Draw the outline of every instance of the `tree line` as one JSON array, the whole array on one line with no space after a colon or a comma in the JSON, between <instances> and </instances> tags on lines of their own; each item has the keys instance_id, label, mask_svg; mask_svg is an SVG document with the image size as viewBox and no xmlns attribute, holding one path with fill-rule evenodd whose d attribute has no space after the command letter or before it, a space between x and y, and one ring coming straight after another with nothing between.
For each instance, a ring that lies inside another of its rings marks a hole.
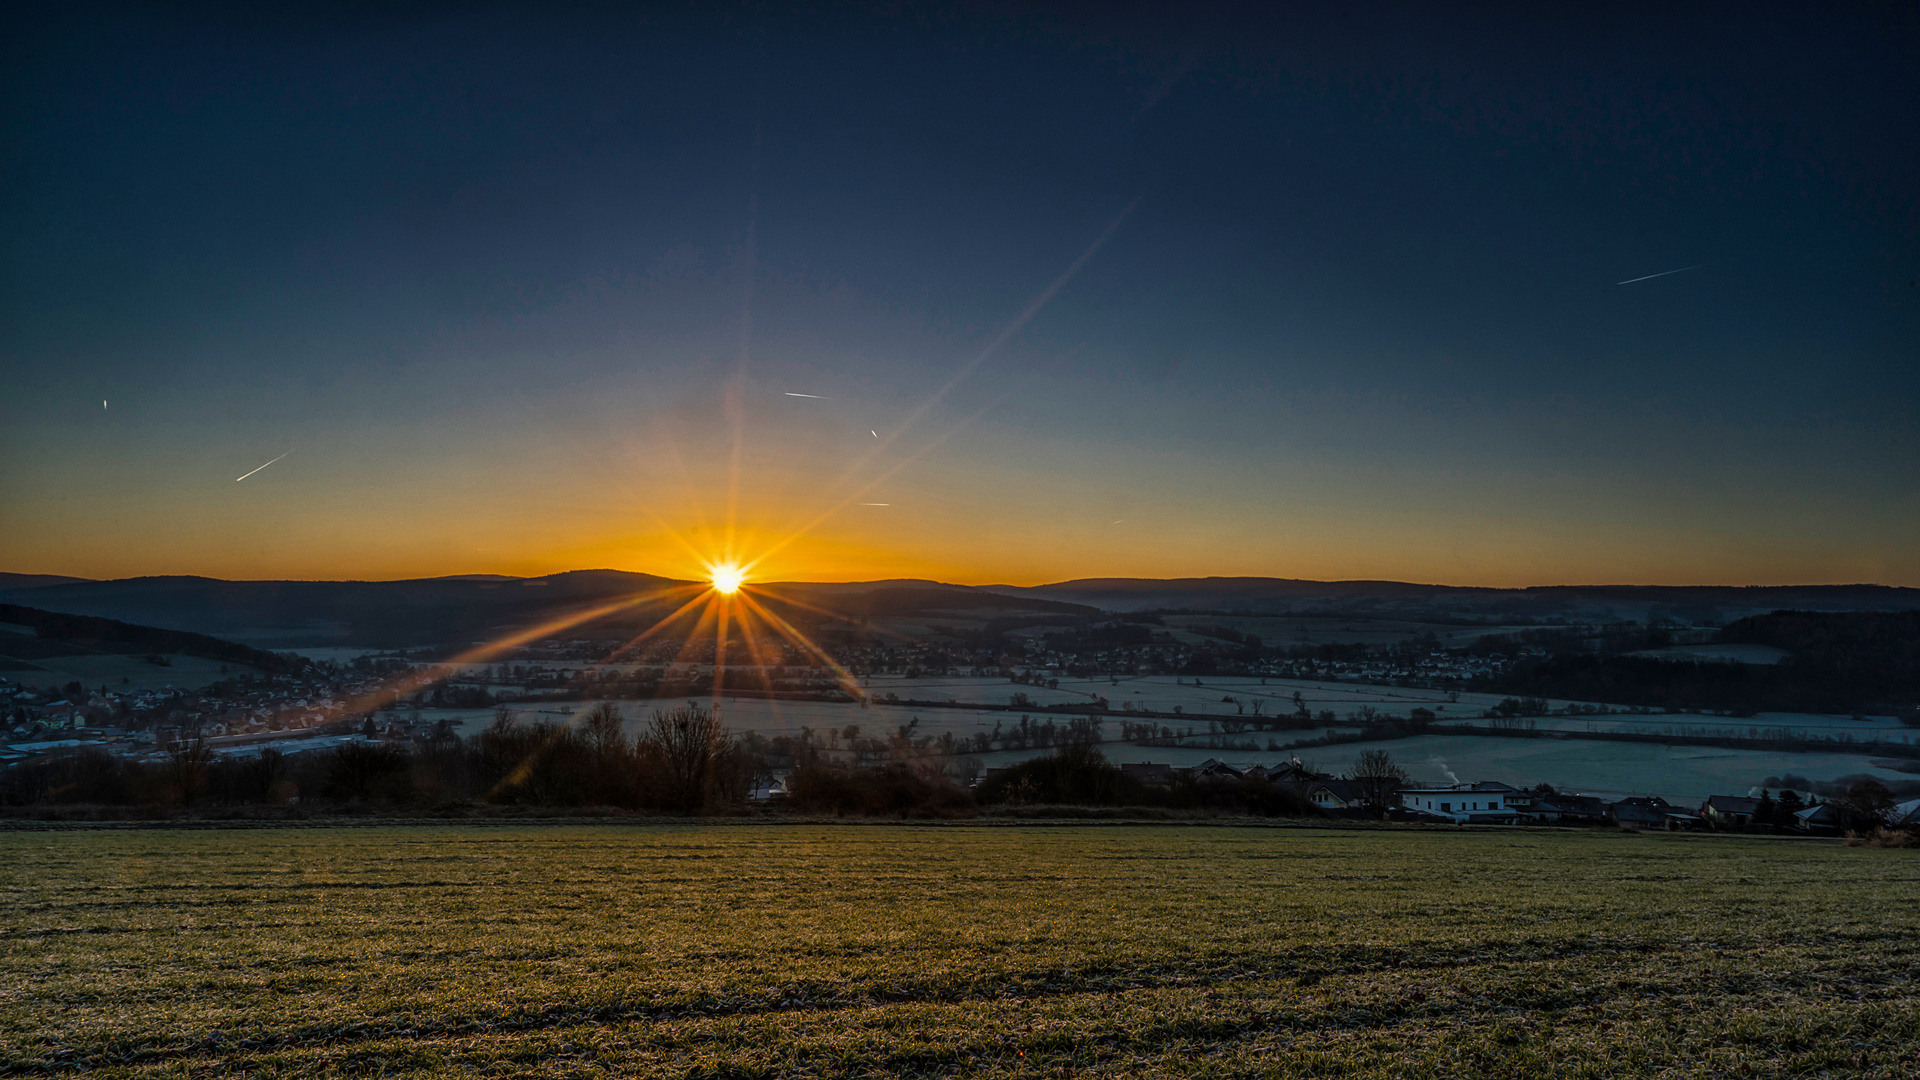
<instances>
[{"instance_id":1,"label":"tree line","mask_svg":"<svg viewBox=\"0 0 1920 1080\"><path fill-rule=\"evenodd\" d=\"M617 705L606 701L567 723L527 722L503 706L487 728L464 739L443 723L429 736L404 743L351 740L327 749L285 754L270 748L245 757L216 754L197 739L147 761L120 757L92 748L56 754L0 772L0 804L20 811L43 807L138 808L219 816L319 812L449 812L495 806L614 810L677 815L739 812L756 784L784 775L780 806L801 813L862 816L963 817L995 803L1128 806L1274 816L1313 816L1320 812L1289 784L1217 784L1180 776L1169 785L1147 785L1109 765L1095 745L1097 723L1055 727L1049 754L1014 765L970 790L955 778L971 760L954 756L954 739L920 735L916 721L880 735L862 736L857 727L774 737L730 734L714 712L695 704L654 712L643 730L631 736Z\"/></svg>"},{"instance_id":2,"label":"tree line","mask_svg":"<svg viewBox=\"0 0 1920 1080\"><path fill-rule=\"evenodd\" d=\"M406 744L349 741L332 748L289 755L270 748L246 757L215 755L200 739L182 744L159 761L140 761L89 748L16 766L0 774L0 804L15 806L78 804L114 806L234 807L300 804L430 807L466 803L567 807L598 806L676 814L697 813L743 801L762 763L707 710L695 705L656 711L639 737L629 736L617 706L603 702L571 724L529 723L502 707L491 725L472 738L461 738L443 724L428 738Z\"/></svg>"}]
</instances>

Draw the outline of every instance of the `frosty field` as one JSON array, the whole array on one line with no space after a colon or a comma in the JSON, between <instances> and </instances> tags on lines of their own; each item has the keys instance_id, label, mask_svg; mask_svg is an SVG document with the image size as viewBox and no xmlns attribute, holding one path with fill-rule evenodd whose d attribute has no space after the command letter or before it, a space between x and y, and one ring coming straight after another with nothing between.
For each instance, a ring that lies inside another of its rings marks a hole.
<instances>
[{"instance_id":1,"label":"frosty field","mask_svg":"<svg viewBox=\"0 0 1920 1080\"><path fill-rule=\"evenodd\" d=\"M868 1076L1685 1077L1827 1075L1906 1078L1920 1069L1920 861L1913 853L1797 841L1579 833L1350 831L1300 827L700 826L93 831L0 833L0 1073L117 1076L257 1075Z\"/></svg>"}]
</instances>

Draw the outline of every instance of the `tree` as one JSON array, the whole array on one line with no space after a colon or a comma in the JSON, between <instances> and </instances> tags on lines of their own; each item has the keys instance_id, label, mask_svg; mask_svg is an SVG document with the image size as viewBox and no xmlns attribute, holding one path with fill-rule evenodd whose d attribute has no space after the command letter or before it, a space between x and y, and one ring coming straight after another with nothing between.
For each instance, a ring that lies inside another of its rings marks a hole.
<instances>
[{"instance_id":1,"label":"tree","mask_svg":"<svg viewBox=\"0 0 1920 1080\"><path fill-rule=\"evenodd\" d=\"M595 756L604 762L620 756L627 748L624 732L624 719L617 706L610 702L600 702L587 712L582 723L582 728L588 744Z\"/></svg>"},{"instance_id":2,"label":"tree","mask_svg":"<svg viewBox=\"0 0 1920 1080\"><path fill-rule=\"evenodd\" d=\"M1356 759L1348 778L1358 786L1362 805L1369 809L1377 819L1384 819L1388 809L1399 802L1397 793L1409 780L1408 774L1394 763L1387 751L1375 749L1362 752Z\"/></svg>"},{"instance_id":3,"label":"tree","mask_svg":"<svg viewBox=\"0 0 1920 1080\"><path fill-rule=\"evenodd\" d=\"M167 768L167 777L174 794L183 806L190 806L196 803L207 787L207 774L212 755L202 739L197 737L176 746L170 753Z\"/></svg>"},{"instance_id":4,"label":"tree","mask_svg":"<svg viewBox=\"0 0 1920 1080\"><path fill-rule=\"evenodd\" d=\"M1858 780L1849 785L1842 794L1833 800L1855 826L1866 828L1884 824L1897 799L1881 781L1869 777Z\"/></svg>"},{"instance_id":5,"label":"tree","mask_svg":"<svg viewBox=\"0 0 1920 1080\"><path fill-rule=\"evenodd\" d=\"M282 801L283 797L282 787L289 778L290 768L285 755L277 750L269 747L263 749L249 764L245 772L244 798L261 803L272 803Z\"/></svg>"},{"instance_id":6,"label":"tree","mask_svg":"<svg viewBox=\"0 0 1920 1080\"><path fill-rule=\"evenodd\" d=\"M326 762L326 792L330 797L350 801L376 801L384 798L401 799L406 795L410 778L409 759L403 750L384 744L357 742L346 742L335 748Z\"/></svg>"},{"instance_id":7,"label":"tree","mask_svg":"<svg viewBox=\"0 0 1920 1080\"><path fill-rule=\"evenodd\" d=\"M1784 788L1779 797L1775 814L1776 823L1783 827L1793 827L1796 823L1796 815L1806 806L1797 790Z\"/></svg>"},{"instance_id":8,"label":"tree","mask_svg":"<svg viewBox=\"0 0 1920 1080\"><path fill-rule=\"evenodd\" d=\"M683 814L699 812L707 803L711 789L723 778L720 773L731 748L731 740L712 712L695 704L655 713L640 748L656 779L655 796L664 808ZM848 726L849 737L857 736L857 728Z\"/></svg>"}]
</instances>

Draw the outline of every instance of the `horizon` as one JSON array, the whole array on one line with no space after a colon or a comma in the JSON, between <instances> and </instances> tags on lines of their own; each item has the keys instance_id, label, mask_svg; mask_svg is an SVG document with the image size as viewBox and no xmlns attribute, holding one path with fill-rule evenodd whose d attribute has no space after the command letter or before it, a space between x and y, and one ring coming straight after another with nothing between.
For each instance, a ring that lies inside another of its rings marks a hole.
<instances>
[{"instance_id":1,"label":"horizon","mask_svg":"<svg viewBox=\"0 0 1920 1080\"><path fill-rule=\"evenodd\" d=\"M1042 581L1025 584L1003 580L970 582L906 575L869 578L765 578L750 575L741 584L752 589L787 585L880 585L895 581L916 582L967 589L1015 588L1031 589L1095 582L1271 581L1310 584L1363 584L1406 585L1429 588L1511 591L1566 588L1728 588L1751 589L1850 588L1920 589L1916 586L1871 581L1669 582L1583 580L1506 585L1468 584L1375 577L1337 578L1310 578L1265 574L1200 574L1152 576L1134 574L1089 576ZM236 578L194 573L143 573L111 578L96 578L70 574L6 571L0 573L21 577L61 578L75 584L158 579L194 579L241 583L393 583L415 581L470 580L488 579L533 581L573 574L610 573L629 574L682 584L696 584L710 580L704 572L682 577L649 571L607 567L577 567L541 573L507 574L475 571L399 577L358 577L302 578L288 577Z\"/></svg>"}]
</instances>

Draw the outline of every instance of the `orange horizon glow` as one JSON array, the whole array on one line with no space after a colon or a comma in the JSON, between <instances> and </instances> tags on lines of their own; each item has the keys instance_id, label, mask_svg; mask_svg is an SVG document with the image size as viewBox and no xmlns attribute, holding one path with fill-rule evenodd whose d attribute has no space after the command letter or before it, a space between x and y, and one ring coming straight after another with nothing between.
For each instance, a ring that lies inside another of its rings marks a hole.
<instances>
[{"instance_id":1,"label":"orange horizon glow","mask_svg":"<svg viewBox=\"0 0 1920 1080\"><path fill-rule=\"evenodd\" d=\"M1857 574L1791 574L1769 567L1752 576L1708 572L1637 573L1597 568L1591 573L1568 572L1563 566L1543 566L1539 576L1513 574L1452 576L1409 568L1398 572L1339 566L1319 566L1267 569L1196 567L1153 568L1096 564L1072 570L997 573L947 562L927 563L889 557L863 566L838 560L816 569L785 560L777 571L752 575L764 587L785 584L839 584L896 579L924 580L969 587L1002 585L1022 588L1093 579L1173 580L1236 578L1328 582L1377 581L1454 588L1516 589L1571 586L1752 587L1871 585L1893 587L1920 587L1920 583L1863 566ZM711 568L660 567L680 560L662 559L657 563L591 559L569 564L528 559L499 564L384 567L374 573L347 568L312 567L291 573L252 565L226 570L208 566L166 567L136 566L45 568L44 564L5 568L24 576L72 577L84 581L110 581L149 577L202 577L235 582L398 582L473 576L534 580L570 573L604 570L655 577L665 582L699 585L722 594Z\"/></svg>"}]
</instances>

